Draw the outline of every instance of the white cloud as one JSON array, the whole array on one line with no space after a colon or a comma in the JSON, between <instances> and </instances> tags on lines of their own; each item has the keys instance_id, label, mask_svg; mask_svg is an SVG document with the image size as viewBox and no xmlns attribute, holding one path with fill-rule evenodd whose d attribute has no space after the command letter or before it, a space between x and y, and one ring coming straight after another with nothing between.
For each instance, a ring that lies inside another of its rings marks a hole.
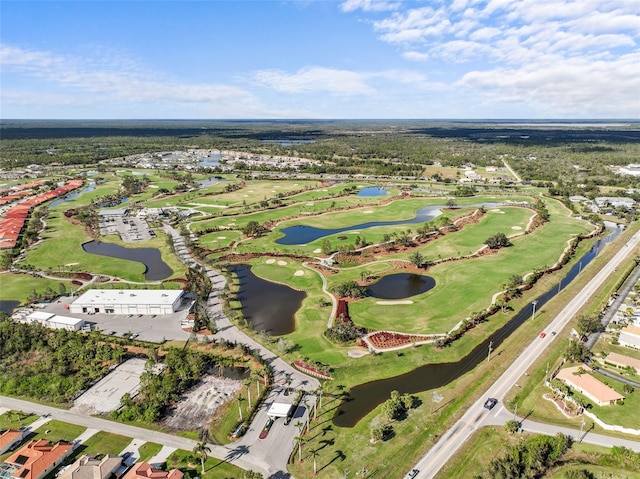
<instances>
[{"instance_id":1,"label":"white cloud","mask_svg":"<svg viewBox=\"0 0 640 479\"><path fill-rule=\"evenodd\" d=\"M415 51L408 51L402 53L402 57L408 60L417 62L421 62L426 61L429 59L429 55L426 53Z\"/></svg>"},{"instance_id":2,"label":"white cloud","mask_svg":"<svg viewBox=\"0 0 640 479\"><path fill-rule=\"evenodd\" d=\"M640 116L639 86L637 76L637 66L640 62L640 54L629 54L612 61L591 61L587 59L577 58L555 63L535 63L512 69L503 68L481 71L471 71L463 76L455 86L472 89L499 102L522 102L551 109L554 113L582 117L599 117L604 116L636 118Z\"/></svg>"},{"instance_id":3,"label":"white cloud","mask_svg":"<svg viewBox=\"0 0 640 479\"><path fill-rule=\"evenodd\" d=\"M289 73L278 70L264 70L254 73L254 82L280 92L295 93L300 93L318 91L327 91L335 94L356 95L372 93L373 89L367 84L365 76L359 73L347 70L343 70L320 67L308 67L293 73Z\"/></svg>"},{"instance_id":4,"label":"white cloud","mask_svg":"<svg viewBox=\"0 0 640 479\"><path fill-rule=\"evenodd\" d=\"M396 1L380 0L345 0L340 6L341 11L346 12L351 12L357 10L361 10L367 12L378 12L395 10L400 7L400 3Z\"/></svg>"},{"instance_id":5,"label":"white cloud","mask_svg":"<svg viewBox=\"0 0 640 479\"><path fill-rule=\"evenodd\" d=\"M101 95L101 102L118 101L125 101L137 103L224 103L233 101L242 104L250 104L255 101L249 92L234 86L215 84L188 84L160 78L155 73L145 72L141 69L132 68L131 62L114 60L113 63L105 63L104 59L92 59L58 55L51 52L30 50L8 45L0 45L0 59L4 73L14 73L29 78L42 80L73 93L79 102L85 93L97 98L96 94ZM62 93L56 97L45 93L48 101L57 98L62 102L68 93ZM16 89L6 100L18 100L19 96ZM40 94L34 94L33 102L37 103Z\"/></svg>"}]
</instances>

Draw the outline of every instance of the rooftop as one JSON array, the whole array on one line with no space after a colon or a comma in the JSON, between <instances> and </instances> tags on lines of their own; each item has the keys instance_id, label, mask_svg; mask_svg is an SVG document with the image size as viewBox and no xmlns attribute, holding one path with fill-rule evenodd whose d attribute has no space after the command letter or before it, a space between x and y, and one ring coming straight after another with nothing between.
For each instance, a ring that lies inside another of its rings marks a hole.
<instances>
[{"instance_id":1,"label":"rooftop","mask_svg":"<svg viewBox=\"0 0 640 479\"><path fill-rule=\"evenodd\" d=\"M137 304L135 305L154 304L171 305L183 295L183 290L118 290L92 289L81 295L74 303L83 304Z\"/></svg>"},{"instance_id":2,"label":"rooftop","mask_svg":"<svg viewBox=\"0 0 640 479\"><path fill-rule=\"evenodd\" d=\"M562 369L555 377L579 388L593 397L602 403L624 399L625 397L620 394L616 391L589 374L593 370L586 366L576 366ZM581 374L577 374L581 367L585 372Z\"/></svg>"}]
</instances>

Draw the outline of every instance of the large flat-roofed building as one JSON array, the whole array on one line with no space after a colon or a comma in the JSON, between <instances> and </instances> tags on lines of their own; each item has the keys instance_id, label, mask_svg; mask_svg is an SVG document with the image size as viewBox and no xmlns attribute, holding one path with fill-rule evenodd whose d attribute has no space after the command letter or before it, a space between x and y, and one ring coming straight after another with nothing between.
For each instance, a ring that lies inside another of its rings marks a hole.
<instances>
[{"instance_id":1,"label":"large flat-roofed building","mask_svg":"<svg viewBox=\"0 0 640 479\"><path fill-rule=\"evenodd\" d=\"M74 318L41 311L35 311L27 316L16 319L21 322L30 323L39 323L47 327L54 329L65 329L71 331L79 331L84 325L85 321L82 319Z\"/></svg>"},{"instance_id":2,"label":"large flat-roofed building","mask_svg":"<svg viewBox=\"0 0 640 479\"><path fill-rule=\"evenodd\" d=\"M176 312L180 306L183 294L183 290L114 290L92 289L83 294L70 305L70 312L74 314L89 313L128 314L170 314Z\"/></svg>"}]
</instances>

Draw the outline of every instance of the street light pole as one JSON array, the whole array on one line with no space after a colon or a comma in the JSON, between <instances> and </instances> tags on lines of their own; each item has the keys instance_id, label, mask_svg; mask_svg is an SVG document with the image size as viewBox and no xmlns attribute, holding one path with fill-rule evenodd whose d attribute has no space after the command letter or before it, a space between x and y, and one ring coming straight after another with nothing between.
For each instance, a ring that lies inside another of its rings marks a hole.
<instances>
[{"instance_id":1,"label":"street light pole","mask_svg":"<svg viewBox=\"0 0 640 479\"><path fill-rule=\"evenodd\" d=\"M487 361L491 361L490 360L492 349L492 340L490 340L488 351L488 354Z\"/></svg>"},{"instance_id":2,"label":"street light pole","mask_svg":"<svg viewBox=\"0 0 640 479\"><path fill-rule=\"evenodd\" d=\"M532 320L535 319L536 306L538 302L537 300L533 300L531 304L532 304L533 307L532 318L531 317Z\"/></svg>"}]
</instances>

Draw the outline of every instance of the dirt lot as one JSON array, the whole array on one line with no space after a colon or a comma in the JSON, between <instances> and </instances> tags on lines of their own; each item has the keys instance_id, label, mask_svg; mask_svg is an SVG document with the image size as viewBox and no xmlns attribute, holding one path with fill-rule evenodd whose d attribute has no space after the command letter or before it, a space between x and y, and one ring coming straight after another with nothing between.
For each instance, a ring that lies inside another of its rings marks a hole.
<instances>
[{"instance_id":1,"label":"dirt lot","mask_svg":"<svg viewBox=\"0 0 640 479\"><path fill-rule=\"evenodd\" d=\"M242 386L242 381L212 375L203 378L199 384L183 395L182 399L175 409L171 411L163 421L163 424L174 430L192 430L201 428L205 426L207 421L214 413L218 407L233 398Z\"/></svg>"}]
</instances>

